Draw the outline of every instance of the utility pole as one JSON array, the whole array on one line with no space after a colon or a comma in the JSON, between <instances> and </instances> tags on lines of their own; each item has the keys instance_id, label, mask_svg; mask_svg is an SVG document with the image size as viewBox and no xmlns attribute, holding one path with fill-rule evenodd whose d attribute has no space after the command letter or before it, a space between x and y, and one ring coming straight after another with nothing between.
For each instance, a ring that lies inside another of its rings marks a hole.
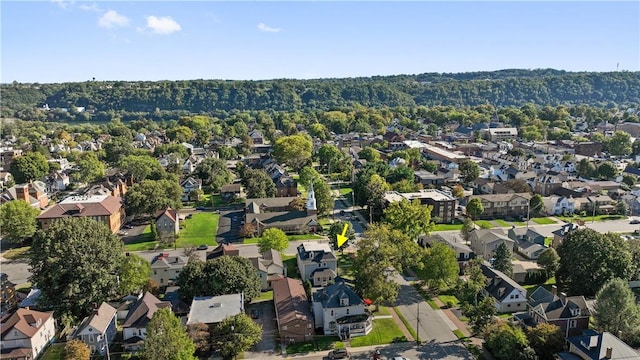
<instances>
[{"instance_id":1,"label":"utility pole","mask_svg":"<svg viewBox=\"0 0 640 360\"><path fill-rule=\"evenodd\" d=\"M106 350L107 360L110 360L110 355L109 344L107 338L108 334L106 332L104 336Z\"/></svg>"},{"instance_id":2,"label":"utility pole","mask_svg":"<svg viewBox=\"0 0 640 360\"><path fill-rule=\"evenodd\" d=\"M419 334L420 323L419 312L419 303L421 302L417 302L417 317L416 322L417 320L416 331L416 344L417 346L420 345Z\"/></svg>"}]
</instances>

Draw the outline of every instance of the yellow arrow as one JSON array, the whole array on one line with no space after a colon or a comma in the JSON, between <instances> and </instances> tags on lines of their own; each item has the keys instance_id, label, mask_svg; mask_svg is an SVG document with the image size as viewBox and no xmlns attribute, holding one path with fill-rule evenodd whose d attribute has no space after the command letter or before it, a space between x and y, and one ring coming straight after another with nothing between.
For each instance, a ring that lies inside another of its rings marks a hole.
<instances>
[{"instance_id":1,"label":"yellow arrow","mask_svg":"<svg viewBox=\"0 0 640 360\"><path fill-rule=\"evenodd\" d=\"M343 234L337 234L337 245L339 249L348 239L347 235L346 237L345 235L348 228L348 223L345 223L342 233Z\"/></svg>"}]
</instances>

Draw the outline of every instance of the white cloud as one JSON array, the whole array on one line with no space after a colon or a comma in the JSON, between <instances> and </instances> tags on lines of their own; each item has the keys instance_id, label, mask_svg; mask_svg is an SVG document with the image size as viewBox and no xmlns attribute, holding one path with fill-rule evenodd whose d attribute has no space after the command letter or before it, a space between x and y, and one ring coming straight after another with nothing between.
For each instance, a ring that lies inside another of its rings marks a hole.
<instances>
[{"instance_id":1,"label":"white cloud","mask_svg":"<svg viewBox=\"0 0 640 360\"><path fill-rule=\"evenodd\" d=\"M98 20L98 26L105 28L111 28L120 26L120 27L129 25L130 19L125 16L120 14L113 10L109 10L101 16Z\"/></svg>"},{"instance_id":2,"label":"white cloud","mask_svg":"<svg viewBox=\"0 0 640 360\"><path fill-rule=\"evenodd\" d=\"M68 7L73 5L74 3L74 1L56 0L51 0L51 2L52 2L60 7L60 8L65 9Z\"/></svg>"},{"instance_id":3,"label":"white cloud","mask_svg":"<svg viewBox=\"0 0 640 360\"><path fill-rule=\"evenodd\" d=\"M93 3L89 4L91 5L83 4L82 4L77 7L84 11L95 12L101 12L103 11L95 2Z\"/></svg>"},{"instance_id":4,"label":"white cloud","mask_svg":"<svg viewBox=\"0 0 640 360\"><path fill-rule=\"evenodd\" d=\"M169 16L163 17L147 16L147 23L146 27L150 29L157 34L170 34L181 30L181 26L174 20Z\"/></svg>"},{"instance_id":5,"label":"white cloud","mask_svg":"<svg viewBox=\"0 0 640 360\"><path fill-rule=\"evenodd\" d=\"M267 25L263 23L259 23L257 26L258 29L263 32L267 32L276 33L281 31L281 29L268 26Z\"/></svg>"}]
</instances>

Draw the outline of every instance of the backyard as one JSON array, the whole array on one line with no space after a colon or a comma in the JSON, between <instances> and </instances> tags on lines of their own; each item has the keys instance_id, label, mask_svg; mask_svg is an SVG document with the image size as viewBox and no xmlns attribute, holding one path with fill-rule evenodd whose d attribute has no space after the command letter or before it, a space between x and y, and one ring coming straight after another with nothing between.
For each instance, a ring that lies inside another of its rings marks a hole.
<instances>
[{"instance_id":1,"label":"backyard","mask_svg":"<svg viewBox=\"0 0 640 360\"><path fill-rule=\"evenodd\" d=\"M43 360L61 360L65 358L65 344L61 343L54 343L56 344L51 344L46 350L40 359Z\"/></svg>"},{"instance_id":2,"label":"backyard","mask_svg":"<svg viewBox=\"0 0 640 360\"><path fill-rule=\"evenodd\" d=\"M186 219L182 222L183 226L178 236L176 247L196 247L203 244L210 245L217 245L216 236L219 218L218 214L207 212L193 213L192 219Z\"/></svg>"}]
</instances>

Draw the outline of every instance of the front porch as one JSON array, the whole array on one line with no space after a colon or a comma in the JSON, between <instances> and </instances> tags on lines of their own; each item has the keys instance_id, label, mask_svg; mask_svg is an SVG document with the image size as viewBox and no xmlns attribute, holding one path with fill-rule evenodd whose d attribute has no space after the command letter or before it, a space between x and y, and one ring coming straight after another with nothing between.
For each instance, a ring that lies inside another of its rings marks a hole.
<instances>
[{"instance_id":1,"label":"front porch","mask_svg":"<svg viewBox=\"0 0 640 360\"><path fill-rule=\"evenodd\" d=\"M336 332L339 337L343 340L353 338L353 337L364 336L370 333L373 327L372 324L373 316L369 312L364 314L352 315L343 317L336 320Z\"/></svg>"}]
</instances>

